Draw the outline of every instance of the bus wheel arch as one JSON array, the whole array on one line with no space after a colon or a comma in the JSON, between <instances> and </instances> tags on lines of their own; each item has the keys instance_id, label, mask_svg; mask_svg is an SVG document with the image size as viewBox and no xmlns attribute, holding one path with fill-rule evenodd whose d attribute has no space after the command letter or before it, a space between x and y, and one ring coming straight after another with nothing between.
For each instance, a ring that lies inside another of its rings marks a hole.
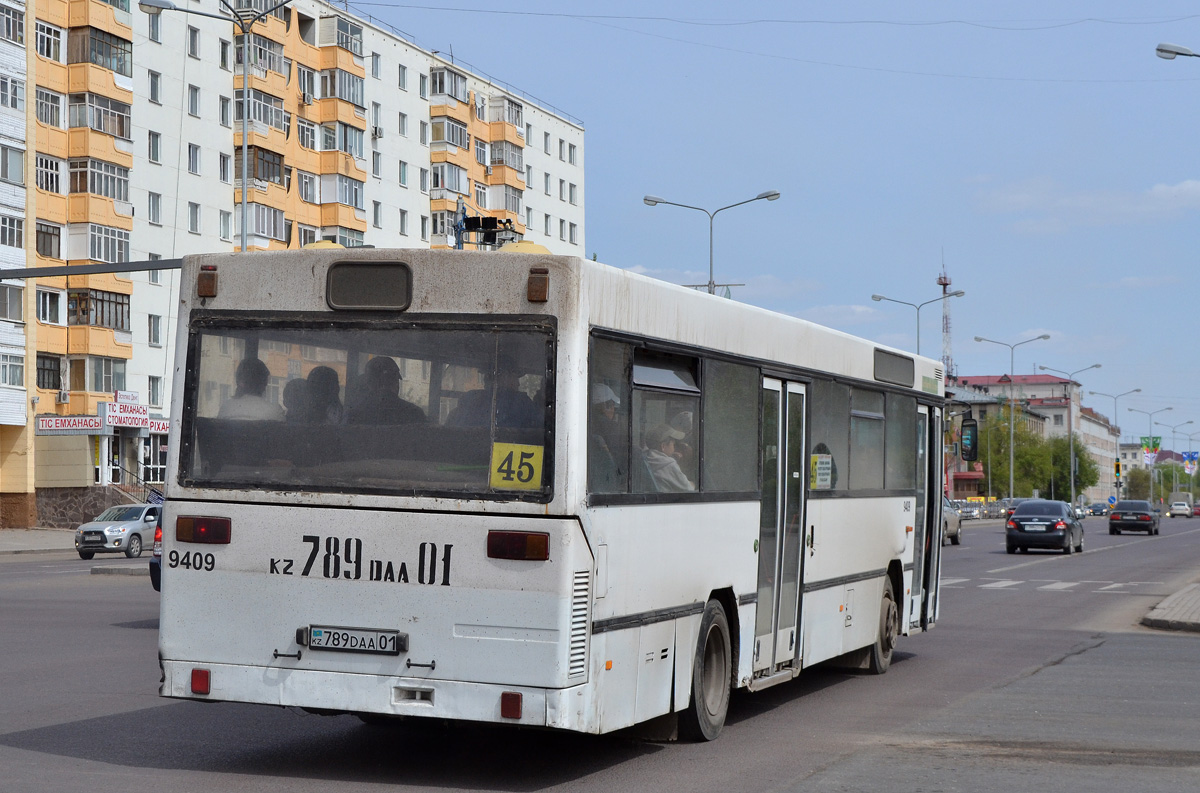
<instances>
[{"instance_id":1,"label":"bus wheel arch","mask_svg":"<svg viewBox=\"0 0 1200 793\"><path fill-rule=\"evenodd\" d=\"M902 608L900 599L903 592L900 576L901 568L898 562L894 561L889 565L881 597L878 629L875 641L868 651L868 670L873 674L883 674L889 668L900 631Z\"/></svg>"}]
</instances>

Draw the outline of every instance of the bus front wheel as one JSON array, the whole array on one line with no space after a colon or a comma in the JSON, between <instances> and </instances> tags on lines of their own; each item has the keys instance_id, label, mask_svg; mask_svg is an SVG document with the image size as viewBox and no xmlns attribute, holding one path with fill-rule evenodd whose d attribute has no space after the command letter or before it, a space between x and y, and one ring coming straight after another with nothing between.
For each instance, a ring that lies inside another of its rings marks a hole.
<instances>
[{"instance_id":1,"label":"bus front wheel","mask_svg":"<svg viewBox=\"0 0 1200 793\"><path fill-rule=\"evenodd\" d=\"M877 640L871 648L869 659L869 671L873 674L883 674L889 668L899 633L899 612L896 602L891 577L886 577L882 598Z\"/></svg>"},{"instance_id":2,"label":"bus front wheel","mask_svg":"<svg viewBox=\"0 0 1200 793\"><path fill-rule=\"evenodd\" d=\"M732 670L732 647L728 620L722 605L717 600L709 600L704 608L693 667L691 701L690 706L681 714L680 731L682 735L693 740L711 741L718 737L726 718L731 692Z\"/></svg>"}]
</instances>

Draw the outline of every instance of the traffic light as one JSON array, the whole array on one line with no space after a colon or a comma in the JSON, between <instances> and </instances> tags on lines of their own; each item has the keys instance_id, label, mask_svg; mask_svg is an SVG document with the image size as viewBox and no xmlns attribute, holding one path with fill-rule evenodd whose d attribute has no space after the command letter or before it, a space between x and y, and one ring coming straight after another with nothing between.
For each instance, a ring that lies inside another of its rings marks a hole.
<instances>
[{"instance_id":1,"label":"traffic light","mask_svg":"<svg viewBox=\"0 0 1200 793\"><path fill-rule=\"evenodd\" d=\"M1114 475L1118 480L1121 476L1121 463L1119 459L1114 461Z\"/></svg>"}]
</instances>

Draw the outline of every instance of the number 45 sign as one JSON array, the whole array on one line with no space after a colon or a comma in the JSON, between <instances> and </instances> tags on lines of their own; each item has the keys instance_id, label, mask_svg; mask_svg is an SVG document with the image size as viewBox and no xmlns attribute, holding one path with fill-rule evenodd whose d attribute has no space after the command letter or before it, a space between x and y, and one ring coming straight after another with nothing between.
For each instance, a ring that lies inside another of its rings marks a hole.
<instances>
[{"instance_id":1,"label":"number 45 sign","mask_svg":"<svg viewBox=\"0 0 1200 793\"><path fill-rule=\"evenodd\" d=\"M538 490L542 484L543 447L532 445L493 443L490 471L490 486L494 489Z\"/></svg>"}]
</instances>

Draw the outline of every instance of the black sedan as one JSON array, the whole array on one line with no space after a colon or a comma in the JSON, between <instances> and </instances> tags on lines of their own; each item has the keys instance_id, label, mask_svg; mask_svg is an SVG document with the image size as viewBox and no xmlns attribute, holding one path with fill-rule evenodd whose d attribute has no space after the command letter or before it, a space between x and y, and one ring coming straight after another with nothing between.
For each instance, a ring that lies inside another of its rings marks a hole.
<instances>
[{"instance_id":1,"label":"black sedan","mask_svg":"<svg viewBox=\"0 0 1200 793\"><path fill-rule=\"evenodd\" d=\"M1006 523L1006 550L1011 555L1019 549L1024 553L1030 548L1057 549L1068 555L1075 551L1083 552L1084 536L1083 524L1075 515L1074 511L1066 502L1045 500L1026 500L1016 505L1016 509Z\"/></svg>"},{"instance_id":2,"label":"black sedan","mask_svg":"<svg viewBox=\"0 0 1200 793\"><path fill-rule=\"evenodd\" d=\"M1123 500L1116 503L1109 516L1109 534L1118 535L1125 531L1144 531L1149 535L1157 535L1160 531L1160 517L1149 502L1144 500Z\"/></svg>"}]
</instances>

